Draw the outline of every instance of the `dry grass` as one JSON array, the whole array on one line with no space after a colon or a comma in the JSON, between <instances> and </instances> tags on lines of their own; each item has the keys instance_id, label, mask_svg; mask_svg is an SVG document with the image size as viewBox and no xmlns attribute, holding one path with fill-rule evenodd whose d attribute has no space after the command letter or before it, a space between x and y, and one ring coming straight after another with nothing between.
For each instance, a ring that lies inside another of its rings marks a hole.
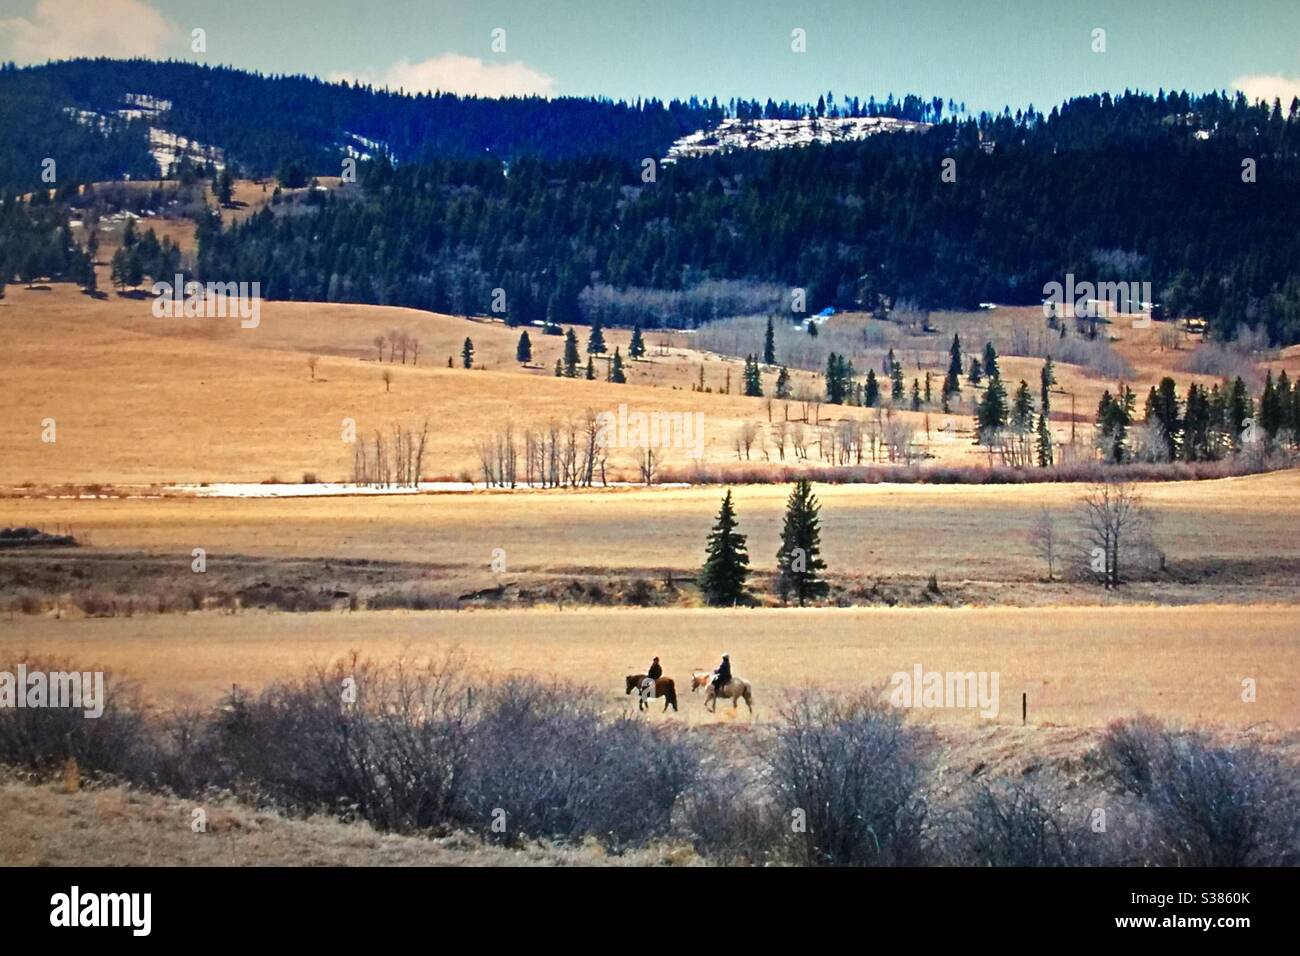
<instances>
[{"instance_id":1,"label":"dry grass","mask_svg":"<svg viewBox=\"0 0 1300 956\"><path fill-rule=\"evenodd\" d=\"M1031 722L1093 728L1140 711L1179 721L1242 727L1263 723L1289 729L1300 727L1300 650L1294 608L1198 606L1194 608L906 609L671 610L408 612L306 615L263 613L75 621L35 618L0 621L0 655L10 657L28 649L138 678L147 697L161 704L212 703L233 684L251 688L358 651L378 661L405 656L437 660L454 647L484 672L563 677L606 689L611 708L632 708L622 680L658 655L668 675L685 686L691 669L711 667L723 651L731 652L738 673L754 682L759 719L772 714L779 694L815 683L835 690L859 690L886 682L891 674L920 664L927 670L1000 672L1001 725L1019 724L1020 694L1029 693ZM702 712L699 696L684 692L679 720L717 722L736 719L726 707L715 717ZM970 711L925 711L925 717L972 726L985 723ZM1248 676L1259 682L1258 702L1242 703L1240 680Z\"/></svg>"},{"instance_id":2,"label":"dry grass","mask_svg":"<svg viewBox=\"0 0 1300 956\"><path fill-rule=\"evenodd\" d=\"M119 787L107 787L66 793L56 786L34 786L11 780L0 782L0 866L507 866L688 865L700 862L688 847L664 846L611 856L594 844L575 847L534 844L519 850L484 844L475 837L460 835L439 839L381 834L365 824L345 824L326 819L295 820L253 809L226 798L208 804L162 797ZM198 834L192 830L193 810L201 807L207 814L207 830Z\"/></svg>"}]
</instances>

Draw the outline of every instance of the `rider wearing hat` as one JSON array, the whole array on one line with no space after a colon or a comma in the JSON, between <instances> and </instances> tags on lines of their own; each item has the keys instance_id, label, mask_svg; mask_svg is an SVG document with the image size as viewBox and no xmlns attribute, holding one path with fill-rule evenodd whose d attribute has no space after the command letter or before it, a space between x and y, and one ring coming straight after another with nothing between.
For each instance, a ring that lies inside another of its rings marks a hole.
<instances>
[{"instance_id":1,"label":"rider wearing hat","mask_svg":"<svg viewBox=\"0 0 1300 956\"><path fill-rule=\"evenodd\" d=\"M731 667L728 653L722 654L722 660L716 672L713 684L716 692L720 693L725 684L731 680Z\"/></svg>"},{"instance_id":2,"label":"rider wearing hat","mask_svg":"<svg viewBox=\"0 0 1300 956\"><path fill-rule=\"evenodd\" d=\"M647 675L650 679L657 680L662 677L663 671L657 656L653 658L652 663L647 672Z\"/></svg>"}]
</instances>

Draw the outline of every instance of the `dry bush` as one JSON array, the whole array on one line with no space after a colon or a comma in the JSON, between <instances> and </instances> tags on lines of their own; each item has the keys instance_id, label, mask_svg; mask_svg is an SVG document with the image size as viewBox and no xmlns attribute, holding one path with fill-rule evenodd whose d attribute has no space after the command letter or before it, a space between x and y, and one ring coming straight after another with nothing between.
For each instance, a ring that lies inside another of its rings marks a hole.
<instances>
[{"instance_id":1,"label":"dry bush","mask_svg":"<svg viewBox=\"0 0 1300 956\"><path fill-rule=\"evenodd\" d=\"M698 773L699 754L684 734L667 727L656 727L636 718L606 718L594 693L569 684L511 680L491 686L472 730L472 759L466 784L466 821L489 838L517 842L526 836L571 839L590 834L616 847L639 844L668 832L674 803ZM492 823L503 819L505 831L493 831Z\"/></svg>"},{"instance_id":2,"label":"dry bush","mask_svg":"<svg viewBox=\"0 0 1300 956\"><path fill-rule=\"evenodd\" d=\"M1300 776L1296 768L1264 752L1255 744L1219 745L1200 732L1174 732L1148 718L1112 724L1097 751L1102 766L1111 780L1137 797L1153 836L1149 863L1185 866L1290 866L1300 863Z\"/></svg>"},{"instance_id":3,"label":"dry bush","mask_svg":"<svg viewBox=\"0 0 1300 956\"><path fill-rule=\"evenodd\" d=\"M775 805L786 813L802 809L807 823L803 833L794 832L792 845L796 861L805 865L912 865L924 862L924 841L929 805L927 769L921 730L906 725L899 711L880 702L876 694L845 698L810 691L794 697L781 708L781 723L763 757Z\"/></svg>"}]
</instances>

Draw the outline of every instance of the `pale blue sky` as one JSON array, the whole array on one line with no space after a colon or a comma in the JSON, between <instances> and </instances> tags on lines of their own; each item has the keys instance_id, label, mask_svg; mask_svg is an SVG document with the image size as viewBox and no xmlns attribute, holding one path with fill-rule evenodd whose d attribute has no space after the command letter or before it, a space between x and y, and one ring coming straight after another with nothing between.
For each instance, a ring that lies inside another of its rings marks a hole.
<instances>
[{"instance_id":1,"label":"pale blue sky","mask_svg":"<svg viewBox=\"0 0 1300 956\"><path fill-rule=\"evenodd\" d=\"M1289 97L1300 91L1300 0L816 0L801 3L753 0L222 0L0 0L0 58L29 62L82 53L168 55L273 72L362 76L375 81L472 89L488 93L529 90L552 94L605 95L618 98L707 96L814 100L823 91L862 96L912 92L966 101L973 109L1032 104L1046 109L1071 95L1136 88L1223 89L1252 76L1246 91ZM207 32L207 55L190 52L190 31L199 26ZM791 53L791 29L807 30L807 53ZM1092 29L1106 29L1106 53L1092 52ZM505 29L506 53L491 50L493 28Z\"/></svg>"}]
</instances>

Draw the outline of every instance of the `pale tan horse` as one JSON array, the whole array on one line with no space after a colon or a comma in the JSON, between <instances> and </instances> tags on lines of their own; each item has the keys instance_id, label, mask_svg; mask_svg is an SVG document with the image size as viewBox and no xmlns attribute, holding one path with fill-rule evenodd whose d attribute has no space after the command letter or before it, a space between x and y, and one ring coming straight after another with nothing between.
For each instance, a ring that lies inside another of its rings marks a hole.
<instances>
[{"instance_id":1,"label":"pale tan horse","mask_svg":"<svg viewBox=\"0 0 1300 956\"><path fill-rule=\"evenodd\" d=\"M753 713L752 700L752 685L747 680L734 676L722 687L720 692L715 688L713 682L716 672L711 673L695 671L692 675L691 688L693 693L702 687L705 689L704 706L716 714L716 698L719 696L733 700L733 709L737 708L740 699L744 699L751 714Z\"/></svg>"}]
</instances>

